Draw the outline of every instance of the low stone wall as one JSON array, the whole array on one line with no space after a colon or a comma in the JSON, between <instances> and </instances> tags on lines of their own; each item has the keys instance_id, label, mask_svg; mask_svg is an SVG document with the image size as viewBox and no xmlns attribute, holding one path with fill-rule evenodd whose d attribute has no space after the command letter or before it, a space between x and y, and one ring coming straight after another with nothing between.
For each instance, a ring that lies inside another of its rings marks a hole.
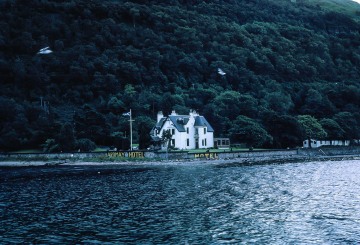
<instances>
[{"instance_id":1,"label":"low stone wall","mask_svg":"<svg viewBox=\"0 0 360 245\"><path fill-rule=\"evenodd\" d=\"M99 158L134 158L139 159L144 158L157 159L188 159L189 157L187 151L183 152L168 152L170 153L163 152L141 151L105 151L103 152L83 152L61 153L4 153L0 154L0 160L14 159L14 160L18 159L25 160L23 159L30 160L62 160L75 158L73 159Z\"/></svg>"},{"instance_id":2,"label":"low stone wall","mask_svg":"<svg viewBox=\"0 0 360 245\"><path fill-rule=\"evenodd\" d=\"M53 160L62 159L70 159L74 157L81 159L83 159L89 157L94 157L102 154L94 153L3 153L1 154L0 155L0 159L4 160L5 159L30 159L28 160L35 159L55 159Z\"/></svg>"},{"instance_id":3,"label":"low stone wall","mask_svg":"<svg viewBox=\"0 0 360 245\"><path fill-rule=\"evenodd\" d=\"M351 155L360 155L360 147L358 146L334 146L332 147L324 147L308 149L309 148L299 148L298 150L298 154L302 156L314 157L323 156L328 156Z\"/></svg>"},{"instance_id":4,"label":"low stone wall","mask_svg":"<svg viewBox=\"0 0 360 245\"><path fill-rule=\"evenodd\" d=\"M4 161L11 160L45 160L65 160L72 159L101 158L124 158L149 159L188 160L221 159L231 159L235 158L252 159L260 158L269 159L282 159L298 157L312 157L327 156L325 157L344 155L351 155L356 156L360 155L360 147L323 147L321 148L307 149L303 148L286 150L239 151L210 152L194 153L190 153L186 151L166 152L138 151L117 151L95 152L52 153L24 153L20 154L10 153L4 153L0 154L0 160Z\"/></svg>"},{"instance_id":5,"label":"low stone wall","mask_svg":"<svg viewBox=\"0 0 360 245\"><path fill-rule=\"evenodd\" d=\"M297 155L297 150L268 150L264 151L248 151L244 152L244 151L237 152L233 152L219 153L219 158L247 158L266 157L290 157L294 155Z\"/></svg>"}]
</instances>

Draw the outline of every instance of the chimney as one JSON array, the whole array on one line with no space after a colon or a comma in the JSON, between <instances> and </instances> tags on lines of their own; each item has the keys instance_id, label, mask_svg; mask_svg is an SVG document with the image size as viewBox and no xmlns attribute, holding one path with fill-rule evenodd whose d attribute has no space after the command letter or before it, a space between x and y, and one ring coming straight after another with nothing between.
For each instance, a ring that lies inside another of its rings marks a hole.
<instances>
[{"instance_id":1,"label":"chimney","mask_svg":"<svg viewBox=\"0 0 360 245\"><path fill-rule=\"evenodd\" d=\"M165 116L163 115L162 111L159 111L157 115L157 121L158 123L161 119L162 118Z\"/></svg>"},{"instance_id":2,"label":"chimney","mask_svg":"<svg viewBox=\"0 0 360 245\"><path fill-rule=\"evenodd\" d=\"M176 113L174 109L171 114L172 115L174 116L178 114Z\"/></svg>"},{"instance_id":3,"label":"chimney","mask_svg":"<svg viewBox=\"0 0 360 245\"><path fill-rule=\"evenodd\" d=\"M190 110L190 114L189 112L190 117L198 116L198 113L194 110Z\"/></svg>"}]
</instances>

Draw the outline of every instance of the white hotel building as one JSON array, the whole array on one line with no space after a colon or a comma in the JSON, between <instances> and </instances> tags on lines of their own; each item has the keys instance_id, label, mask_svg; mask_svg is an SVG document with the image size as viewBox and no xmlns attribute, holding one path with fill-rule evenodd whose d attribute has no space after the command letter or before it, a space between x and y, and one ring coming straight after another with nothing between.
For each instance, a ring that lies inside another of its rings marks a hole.
<instances>
[{"instance_id":1,"label":"white hotel building","mask_svg":"<svg viewBox=\"0 0 360 245\"><path fill-rule=\"evenodd\" d=\"M157 122L155 126L151 132L151 136L154 142L160 142L164 131L170 130L172 137L171 142L171 146L178 149L199 149L214 148L214 130L208 122L204 117L199 115L196 111L191 110L189 115L179 115L174 111L168 116L164 116L162 112L158 112L157 118Z\"/></svg>"}]
</instances>

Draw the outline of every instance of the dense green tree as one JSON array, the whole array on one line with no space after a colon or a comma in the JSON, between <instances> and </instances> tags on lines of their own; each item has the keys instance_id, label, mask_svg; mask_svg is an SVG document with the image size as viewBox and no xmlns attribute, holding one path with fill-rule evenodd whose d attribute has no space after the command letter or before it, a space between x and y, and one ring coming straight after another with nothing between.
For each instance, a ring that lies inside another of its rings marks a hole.
<instances>
[{"instance_id":1,"label":"dense green tree","mask_svg":"<svg viewBox=\"0 0 360 245\"><path fill-rule=\"evenodd\" d=\"M326 132L321 125L317 119L309 115L301 115L297 116L298 121L301 125L302 126L305 133L306 139L310 140L309 141L309 143L311 139L323 139L327 137L327 133Z\"/></svg>"},{"instance_id":2,"label":"dense green tree","mask_svg":"<svg viewBox=\"0 0 360 245\"><path fill-rule=\"evenodd\" d=\"M155 122L155 121L148 117L142 116L138 117L136 117L136 126L135 126L137 129L139 137L139 149L146 149L150 146L151 142L151 138L149 133L153 127Z\"/></svg>"},{"instance_id":3,"label":"dense green tree","mask_svg":"<svg viewBox=\"0 0 360 245\"><path fill-rule=\"evenodd\" d=\"M230 134L232 142L237 143L245 143L249 147L260 147L266 144L272 144L272 138L264 128L255 120L242 115L239 115L235 120L230 130Z\"/></svg>"},{"instance_id":4,"label":"dense green tree","mask_svg":"<svg viewBox=\"0 0 360 245\"><path fill-rule=\"evenodd\" d=\"M57 140L59 148L61 151L66 152L75 151L76 141L74 133L74 130L72 125L68 123L67 123L62 126Z\"/></svg>"},{"instance_id":5,"label":"dense green tree","mask_svg":"<svg viewBox=\"0 0 360 245\"><path fill-rule=\"evenodd\" d=\"M291 148L300 146L304 138L304 133L302 128L297 119L291 116L285 115L279 115L271 113L267 113L264 117L264 125L268 133L273 137L273 141L270 147L277 148Z\"/></svg>"},{"instance_id":6,"label":"dense green tree","mask_svg":"<svg viewBox=\"0 0 360 245\"><path fill-rule=\"evenodd\" d=\"M303 106L300 109L300 113L305 114L312 115L318 118L333 115L336 110L334 106L327 97L326 95L323 95L318 91L314 89L311 89L307 92Z\"/></svg>"},{"instance_id":7,"label":"dense green tree","mask_svg":"<svg viewBox=\"0 0 360 245\"><path fill-rule=\"evenodd\" d=\"M162 143L166 145L166 146L167 151L170 147L171 143L172 135L170 131L170 129L166 130L165 129L162 133L161 138Z\"/></svg>"},{"instance_id":8,"label":"dense green tree","mask_svg":"<svg viewBox=\"0 0 360 245\"><path fill-rule=\"evenodd\" d=\"M74 116L75 128L75 132L76 138L87 138L92 141L98 143L96 144L102 145L106 144L107 140L110 135L110 126L107 122L103 114L100 113L96 110L88 105L83 106L84 114L77 114Z\"/></svg>"},{"instance_id":9,"label":"dense green tree","mask_svg":"<svg viewBox=\"0 0 360 245\"><path fill-rule=\"evenodd\" d=\"M357 139L360 138L360 132L359 121L352 113L348 112L340 112L336 114L335 114L332 119L338 123L341 128L345 133L344 135L346 139L351 140Z\"/></svg>"},{"instance_id":10,"label":"dense green tree","mask_svg":"<svg viewBox=\"0 0 360 245\"><path fill-rule=\"evenodd\" d=\"M42 144L43 150L43 152L50 153L60 151L60 149L59 145L56 141L55 139L47 139L43 145Z\"/></svg>"},{"instance_id":11,"label":"dense green tree","mask_svg":"<svg viewBox=\"0 0 360 245\"><path fill-rule=\"evenodd\" d=\"M225 91L216 96L213 102L216 108L214 112L217 116L229 118L231 120L235 119L239 113L240 114L245 115L251 117L256 117L258 110L257 100L250 95L243 95L238 92L234 91Z\"/></svg>"},{"instance_id":12,"label":"dense green tree","mask_svg":"<svg viewBox=\"0 0 360 245\"><path fill-rule=\"evenodd\" d=\"M346 138L345 137L345 132L336 121L332 119L324 118L325 119L321 119L319 122L327 134L327 138L331 140L342 139Z\"/></svg>"},{"instance_id":13,"label":"dense green tree","mask_svg":"<svg viewBox=\"0 0 360 245\"><path fill-rule=\"evenodd\" d=\"M76 149L78 149L80 151L89 152L96 149L96 144L90 140L86 138L82 138L84 139L78 139L76 142Z\"/></svg>"},{"instance_id":14,"label":"dense green tree","mask_svg":"<svg viewBox=\"0 0 360 245\"><path fill-rule=\"evenodd\" d=\"M285 114L289 113L290 110L293 109L294 105L291 98L288 94L286 94L279 92L270 92L265 95L264 100L266 103L267 104L266 107L280 114Z\"/></svg>"},{"instance_id":15,"label":"dense green tree","mask_svg":"<svg viewBox=\"0 0 360 245\"><path fill-rule=\"evenodd\" d=\"M166 93L162 95L161 105L162 111L166 114L170 114L172 110L173 110L175 106L179 106L184 105L184 101L182 97L179 95L174 95L169 92Z\"/></svg>"},{"instance_id":16,"label":"dense green tree","mask_svg":"<svg viewBox=\"0 0 360 245\"><path fill-rule=\"evenodd\" d=\"M112 0L96 1L73 0L69 1L15 1L0 1L1 12L0 17L0 151L34 147L40 148L48 138L58 140L62 125L69 124L73 126L75 139L87 139L98 145L114 145L115 139L113 135L118 132L122 133L121 142L115 143L125 149L129 132L128 121L119 115L132 108L135 118L155 118L157 111L162 110L166 115L174 109L182 113L194 108L205 116L213 126L217 136L228 136L238 115L242 115L262 123L274 140L268 147L293 147L301 136L293 119L298 115L311 115L319 121L324 118L335 120L345 132L345 138L359 137L360 86L358 80L360 73L360 51L359 16L353 13L360 12L360 6L354 2L269 1L182 1ZM324 128L334 136L342 134L333 123L325 121ZM143 141L145 128L135 130L134 139ZM272 119L286 132L284 136L269 123ZM54 52L46 55L38 54L39 49L48 47ZM226 71L224 76L217 73L218 67ZM278 116L265 118L267 113ZM47 105L40 105L40 97ZM291 129L296 130L291 138Z\"/></svg>"},{"instance_id":17,"label":"dense green tree","mask_svg":"<svg viewBox=\"0 0 360 245\"><path fill-rule=\"evenodd\" d=\"M116 113L120 114L119 113L125 110L125 106L123 102L115 96L111 97L107 104L107 108L111 111L115 113Z\"/></svg>"}]
</instances>

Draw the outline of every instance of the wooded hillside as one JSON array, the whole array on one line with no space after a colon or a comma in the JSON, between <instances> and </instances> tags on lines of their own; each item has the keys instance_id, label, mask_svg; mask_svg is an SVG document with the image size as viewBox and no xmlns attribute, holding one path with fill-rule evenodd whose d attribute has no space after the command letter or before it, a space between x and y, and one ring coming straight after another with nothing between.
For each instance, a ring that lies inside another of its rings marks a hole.
<instances>
[{"instance_id":1,"label":"wooded hillside","mask_svg":"<svg viewBox=\"0 0 360 245\"><path fill-rule=\"evenodd\" d=\"M360 42L359 5L350 1L321 1L249 0L217 0L213 1L181 0L162 1L80 0L63 1L57 0L1 0L0 8L0 150L4 151L20 149L39 148L49 151L91 150L97 145L128 147L129 118L121 115L132 109L134 120L135 139L143 149L149 145L149 133L156 120L156 113L160 110L167 114L174 110L187 115L192 108L204 115L214 128L216 136L231 137L232 142L246 143L250 146L280 148L300 146L303 139L310 137L345 139L360 139ZM40 49L48 46L54 53L43 55L37 53ZM217 68L222 68L226 75L218 75Z\"/></svg>"}]
</instances>

